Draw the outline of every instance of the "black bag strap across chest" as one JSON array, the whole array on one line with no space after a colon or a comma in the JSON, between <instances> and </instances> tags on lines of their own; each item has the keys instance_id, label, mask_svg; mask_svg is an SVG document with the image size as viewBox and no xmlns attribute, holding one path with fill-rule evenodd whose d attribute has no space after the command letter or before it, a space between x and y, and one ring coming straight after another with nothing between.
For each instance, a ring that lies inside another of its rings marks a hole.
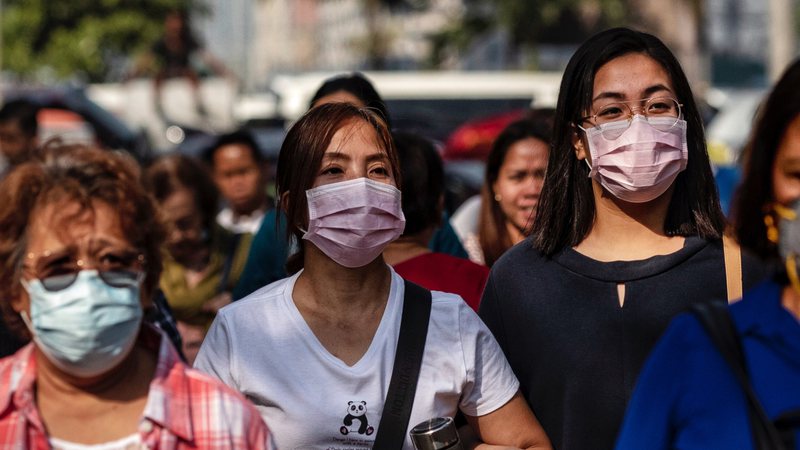
<instances>
[{"instance_id":1,"label":"black bag strap across chest","mask_svg":"<svg viewBox=\"0 0 800 450\"><path fill-rule=\"evenodd\" d=\"M389 386L373 448L375 450L400 450L403 446L412 408L424 351L432 303L431 291L405 280L405 291L400 329L393 369Z\"/></svg>"},{"instance_id":2,"label":"black bag strap across chest","mask_svg":"<svg viewBox=\"0 0 800 450\"><path fill-rule=\"evenodd\" d=\"M717 349L724 358L738 381L746 396L748 404L748 414L753 436L753 445L756 450L785 450L786 448L777 429L767 415L751 384L750 379L747 373L743 350L735 328L726 305L720 302L705 302L692 305L691 311L705 329Z\"/></svg>"}]
</instances>

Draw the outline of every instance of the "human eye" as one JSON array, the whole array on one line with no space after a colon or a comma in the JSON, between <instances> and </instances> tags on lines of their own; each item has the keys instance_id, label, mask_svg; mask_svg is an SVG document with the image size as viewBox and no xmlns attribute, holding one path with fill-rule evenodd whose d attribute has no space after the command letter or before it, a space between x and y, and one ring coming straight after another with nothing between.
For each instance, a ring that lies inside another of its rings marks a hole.
<instances>
[{"instance_id":1,"label":"human eye","mask_svg":"<svg viewBox=\"0 0 800 450\"><path fill-rule=\"evenodd\" d=\"M793 180L800 180L800 167L785 167L783 170L783 175L787 178Z\"/></svg>"},{"instance_id":2,"label":"human eye","mask_svg":"<svg viewBox=\"0 0 800 450\"><path fill-rule=\"evenodd\" d=\"M129 269L134 265L137 258L137 253L129 250L108 250L100 255L97 262L102 270L112 270Z\"/></svg>"},{"instance_id":3,"label":"human eye","mask_svg":"<svg viewBox=\"0 0 800 450\"><path fill-rule=\"evenodd\" d=\"M382 177L388 177L390 173L388 169L385 165L381 164L379 165L373 166L370 170L370 174Z\"/></svg>"},{"instance_id":4,"label":"human eye","mask_svg":"<svg viewBox=\"0 0 800 450\"><path fill-rule=\"evenodd\" d=\"M344 173L344 170L340 167L336 165L330 165L323 167L320 172L320 175L336 175Z\"/></svg>"},{"instance_id":5,"label":"human eye","mask_svg":"<svg viewBox=\"0 0 800 450\"><path fill-rule=\"evenodd\" d=\"M597 120L602 123L620 119L625 118L627 113L627 109L624 105L616 103L612 103L601 107L596 114Z\"/></svg>"},{"instance_id":6,"label":"human eye","mask_svg":"<svg viewBox=\"0 0 800 450\"><path fill-rule=\"evenodd\" d=\"M526 175L526 173L522 171L515 171L510 174L509 177L510 180L517 182L523 181Z\"/></svg>"},{"instance_id":7,"label":"human eye","mask_svg":"<svg viewBox=\"0 0 800 450\"><path fill-rule=\"evenodd\" d=\"M673 114L676 110L676 106L675 102L671 99L667 98L656 98L652 99L647 103L646 108L647 115L669 115Z\"/></svg>"},{"instance_id":8,"label":"human eye","mask_svg":"<svg viewBox=\"0 0 800 450\"><path fill-rule=\"evenodd\" d=\"M73 273L77 270L77 266L71 255L62 255L48 259L40 263L38 272L39 278L45 278Z\"/></svg>"}]
</instances>

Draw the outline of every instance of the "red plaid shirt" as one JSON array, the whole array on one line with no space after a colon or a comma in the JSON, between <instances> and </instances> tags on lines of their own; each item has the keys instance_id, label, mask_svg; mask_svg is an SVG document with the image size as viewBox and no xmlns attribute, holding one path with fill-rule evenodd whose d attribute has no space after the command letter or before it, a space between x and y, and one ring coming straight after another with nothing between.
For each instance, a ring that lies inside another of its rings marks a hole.
<instances>
[{"instance_id":1,"label":"red plaid shirt","mask_svg":"<svg viewBox=\"0 0 800 450\"><path fill-rule=\"evenodd\" d=\"M146 405L139 429L141 441L147 449L157 450L176 449L242 449L271 450L275 447L267 428L255 408L243 397L218 381L188 367L181 362L168 340L148 328L140 336L140 343L158 352L158 362L154 378L151 382ZM34 400L36 369L33 344L29 344L13 355L0 360L0 450L42 450L51 449L46 431Z\"/></svg>"}]
</instances>

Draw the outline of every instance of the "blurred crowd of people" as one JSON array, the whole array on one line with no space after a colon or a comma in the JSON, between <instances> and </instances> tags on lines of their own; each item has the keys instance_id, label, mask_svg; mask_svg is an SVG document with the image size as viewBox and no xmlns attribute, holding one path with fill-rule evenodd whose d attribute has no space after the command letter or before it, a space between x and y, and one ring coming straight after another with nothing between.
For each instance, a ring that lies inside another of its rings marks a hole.
<instances>
[{"instance_id":1,"label":"blurred crowd of people","mask_svg":"<svg viewBox=\"0 0 800 450\"><path fill-rule=\"evenodd\" d=\"M436 142L392 126L391 114L370 81L357 72L327 79L285 137L274 173L248 129L218 136L198 158L175 153L142 163L126 153L36 139L36 108L22 101L6 103L0 111L0 311L0 449L49 448L68 450L187 448L415 448L408 429L433 417L454 417L464 448L583 449L800 449L800 61L789 67L760 110L743 160L743 178L730 220L722 214L693 91L677 59L656 36L619 27L592 36L573 55L564 73L556 109L535 109L500 132L487 159L482 191L451 214L444 210L445 173ZM172 38L159 44L166 62L155 83L186 65L180 55L196 48L176 16Z\"/></svg>"}]
</instances>

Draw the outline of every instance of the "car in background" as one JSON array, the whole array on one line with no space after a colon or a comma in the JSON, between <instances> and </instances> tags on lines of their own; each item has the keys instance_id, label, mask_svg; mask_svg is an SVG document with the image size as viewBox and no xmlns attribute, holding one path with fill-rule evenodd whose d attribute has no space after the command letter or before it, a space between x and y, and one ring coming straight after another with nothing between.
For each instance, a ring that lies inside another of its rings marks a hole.
<instances>
[{"instance_id":1,"label":"car in background","mask_svg":"<svg viewBox=\"0 0 800 450\"><path fill-rule=\"evenodd\" d=\"M76 87L6 87L3 91L3 102L19 99L27 99L41 108L37 116L40 142L44 142L48 139L58 137L67 142L94 145L113 150L123 150L131 154L140 161L147 160L151 155L151 149L144 133L134 131L114 115L88 98L83 88Z\"/></svg>"}]
</instances>

